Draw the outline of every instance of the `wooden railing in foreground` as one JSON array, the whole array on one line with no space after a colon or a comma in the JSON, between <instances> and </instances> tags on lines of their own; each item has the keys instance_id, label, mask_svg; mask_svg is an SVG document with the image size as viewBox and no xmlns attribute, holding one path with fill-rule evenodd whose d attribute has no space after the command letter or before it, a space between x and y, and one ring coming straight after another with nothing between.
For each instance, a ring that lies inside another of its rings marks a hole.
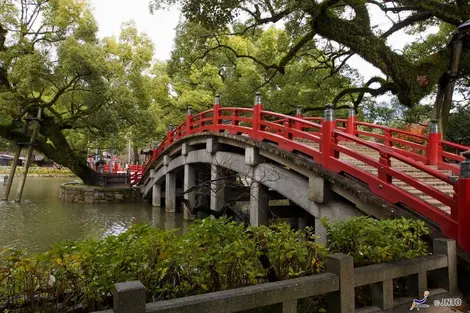
<instances>
[{"instance_id":1,"label":"wooden railing in foreground","mask_svg":"<svg viewBox=\"0 0 470 313\"><path fill-rule=\"evenodd\" d=\"M459 296L457 285L457 266L456 245L455 241L447 239L435 239L433 246L433 255L410 260L354 268L352 257L342 254L335 254L328 256L326 273L271 283L264 284L151 303L146 303L146 290L140 281L125 282L116 284L113 293L113 309L100 312L105 313L226 313L237 312L279 304L282 308L282 313L297 313L297 300L318 295L327 294L327 312L335 313L370 312L378 312L400 306L411 306L413 299L421 299L425 290L431 291L427 303L432 307L433 300L451 296ZM372 305L375 309L371 307L355 310L355 287L367 286L371 286ZM407 289L410 297L394 299L393 290L393 279L407 277ZM428 274L434 275L440 285L434 290L428 290Z\"/></svg>"}]
</instances>

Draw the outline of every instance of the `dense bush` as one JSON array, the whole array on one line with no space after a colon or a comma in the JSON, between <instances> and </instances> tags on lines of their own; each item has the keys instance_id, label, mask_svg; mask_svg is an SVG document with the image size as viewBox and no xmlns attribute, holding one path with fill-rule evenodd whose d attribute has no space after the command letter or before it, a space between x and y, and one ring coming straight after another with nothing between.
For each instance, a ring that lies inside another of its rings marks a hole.
<instances>
[{"instance_id":1,"label":"dense bush","mask_svg":"<svg viewBox=\"0 0 470 313\"><path fill-rule=\"evenodd\" d=\"M355 266L360 266L413 258L427 254L427 245L421 238L429 233L429 231L422 220L412 220L403 218L390 220L378 220L365 217L356 217L344 221L334 222L330 222L326 219L322 219L322 224L326 227L328 234L328 248L331 253L342 253L354 256Z\"/></svg>"},{"instance_id":2,"label":"dense bush","mask_svg":"<svg viewBox=\"0 0 470 313\"><path fill-rule=\"evenodd\" d=\"M2 251L0 255L0 302L8 308L23 312L38 312L55 311L59 302L64 311L80 304L91 311L106 308L110 303L110 293L114 283L131 280L140 280L147 288L147 301L155 301L263 283L273 279L268 274L275 272L275 279L286 279L319 273L325 270L326 248L314 242L313 230L294 231L286 224L276 224L269 227L246 227L223 218L219 219L209 218L194 222L184 235L178 236L175 232L152 228L145 225L134 226L123 234L108 237L98 241L69 242L57 244L48 252L32 255L9 249ZM425 246L418 236L426 231L420 223L406 221L375 221L364 218L356 218L346 222L332 223L324 221L332 237L330 248L333 252L349 253L355 257L358 265L401 259L426 254ZM263 260L268 260L268 267Z\"/></svg>"}]
</instances>

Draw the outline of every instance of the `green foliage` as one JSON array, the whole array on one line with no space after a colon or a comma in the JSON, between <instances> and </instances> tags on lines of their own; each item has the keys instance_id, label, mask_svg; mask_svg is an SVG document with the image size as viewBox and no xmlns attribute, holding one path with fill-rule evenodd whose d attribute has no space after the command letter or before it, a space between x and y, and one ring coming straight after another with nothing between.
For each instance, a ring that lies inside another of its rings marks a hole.
<instances>
[{"instance_id":1,"label":"green foliage","mask_svg":"<svg viewBox=\"0 0 470 313\"><path fill-rule=\"evenodd\" d=\"M120 38L97 39L98 28L90 9L88 1L77 0L23 1L5 0L0 6L0 136L10 141L27 141L23 134L24 118L29 114L36 116L38 108L43 108L43 119L35 149L56 162L69 168L84 180L90 183L93 176L85 161L88 142L95 143L103 148L123 149L129 138L137 147L150 146L157 136L157 101L164 101L168 96L167 81L161 77L163 73L152 73L154 48L149 37L137 31L135 23L131 22L123 24Z\"/></svg>"},{"instance_id":2,"label":"green foliage","mask_svg":"<svg viewBox=\"0 0 470 313\"><path fill-rule=\"evenodd\" d=\"M423 221L415 220L409 220L404 218L389 220L377 220L365 217L354 217L346 221L332 222L325 218L322 219L322 223L326 228L329 235L328 249L332 253L342 253L354 256L355 266L361 266L399 260L417 258L415 257L427 255L427 245L421 238L429 232Z\"/></svg>"},{"instance_id":3,"label":"green foliage","mask_svg":"<svg viewBox=\"0 0 470 313\"><path fill-rule=\"evenodd\" d=\"M275 97L285 96L282 105L274 107L283 109L292 105L288 99L305 107L302 95L303 87L326 89L327 101L353 102L357 106L363 102L365 95L377 96L386 95L407 107L416 106L429 95L434 95L437 85L449 70L453 46L450 42L463 22L470 19L470 5L469 1L423 0L351 1L295 1L259 0L250 1L184 0L149 0L152 11L175 6L181 9L185 23L194 25L202 32L190 31L193 44L184 45L198 54L202 62L210 62L212 53L220 46L229 60L225 66L232 67L240 61L233 61L236 57L246 61L255 61L258 74L269 77L276 72L280 72L294 89L289 92L283 91ZM364 82L344 64L353 55L361 57L383 73ZM468 45L464 43L459 72L460 81L465 87L464 98L468 99L468 78L470 74L470 57ZM348 84L323 86L321 80L314 78L323 72L328 72L333 76L340 74L349 78L356 85L349 89ZM272 36L270 29L263 31L274 24L282 29L282 36ZM267 98L277 93L267 82L263 91ZM283 89L283 79L275 79L273 83ZM465 35L464 42L468 41L468 29L460 29L460 33ZM322 101L310 96L310 104L315 105ZM396 38L405 38L405 45L398 44ZM254 44L239 44L241 38ZM300 75L306 67L311 70L304 76ZM294 90L298 91L298 97L291 97ZM218 90L218 84L212 84L213 91ZM446 108L441 115L445 117L449 113ZM329 94L330 90L335 90L338 96ZM374 20L391 21L377 24ZM264 83L268 79L264 77L260 80ZM278 102L270 99L269 104ZM442 129L446 131L445 120ZM175 51L182 47L177 44ZM411 37L401 37L406 33Z\"/></svg>"},{"instance_id":4,"label":"green foliage","mask_svg":"<svg viewBox=\"0 0 470 313\"><path fill-rule=\"evenodd\" d=\"M273 27L243 35L214 37L209 35L208 30L197 23L182 22L178 27L171 59L168 63L167 71L170 76L174 95L168 103L163 102L162 111L167 113L166 124L184 120L187 108L190 104L197 113L212 108L213 98L216 93L222 94L222 105L226 107L252 107L256 90L263 92L265 109L287 114L294 114L297 106L304 108L304 113L314 111L314 116L322 111L325 105L332 100L339 91L350 85L350 80L339 75L331 75L329 69L323 67L319 60L327 58L313 47L305 51L303 57L289 64L282 75L271 69L267 69L262 64L274 64L280 61L283 54L287 53L288 47L294 43L286 30ZM259 61L257 62L249 58L237 58L237 55L251 55ZM339 105L345 103L341 100Z\"/></svg>"},{"instance_id":5,"label":"green foliage","mask_svg":"<svg viewBox=\"0 0 470 313\"><path fill-rule=\"evenodd\" d=\"M300 276L316 274L322 272L325 268L325 263L327 252L325 248L314 241L316 238L312 230L308 228L302 231L293 231L287 223L277 224L269 227L263 226L252 228L256 240L264 250L268 252L267 255L277 275L282 279L287 279Z\"/></svg>"},{"instance_id":6,"label":"green foliage","mask_svg":"<svg viewBox=\"0 0 470 313\"><path fill-rule=\"evenodd\" d=\"M57 244L47 252L31 255L7 248L0 253L0 303L7 303L9 309L25 306L24 311L45 312L54 310L57 303L63 303L64 312L80 302L90 311L102 309L109 305L109 296L114 283L139 279L147 288L147 301L156 301L263 283L267 282L267 271L260 262L260 256L266 255L281 280L324 272L327 249L314 242L313 230L294 231L286 224L276 224L269 227L248 227L223 219L210 218L195 221L184 235L179 236L173 231L155 229L145 225L136 225L120 235L107 237L98 241L66 242ZM387 221L376 221L365 218L354 218L350 222L326 223L332 237L329 248L330 252L340 252L350 254L356 258L354 263L358 266L410 258L426 254L425 245L418 237L426 232L422 223L405 220ZM314 305L310 302L304 305Z\"/></svg>"}]
</instances>

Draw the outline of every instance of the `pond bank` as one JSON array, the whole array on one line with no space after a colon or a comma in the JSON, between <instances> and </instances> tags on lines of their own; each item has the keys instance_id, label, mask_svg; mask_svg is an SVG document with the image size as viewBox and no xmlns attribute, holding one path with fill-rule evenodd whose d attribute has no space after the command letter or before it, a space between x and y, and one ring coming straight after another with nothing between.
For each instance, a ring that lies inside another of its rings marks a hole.
<instances>
[{"instance_id":1,"label":"pond bank","mask_svg":"<svg viewBox=\"0 0 470 313\"><path fill-rule=\"evenodd\" d=\"M77 177L70 170L65 168L63 169L50 168L38 167L30 167L28 173L28 177ZM10 175L10 167L0 167L0 176ZM24 167L18 167L15 174L15 177L23 175L24 171Z\"/></svg>"},{"instance_id":2,"label":"pond bank","mask_svg":"<svg viewBox=\"0 0 470 313\"><path fill-rule=\"evenodd\" d=\"M64 183L60 187L60 192L59 199L66 202L75 203L85 203L89 204L100 203L135 203L142 202L143 200L139 190L131 187L108 188L104 187L90 186L79 184Z\"/></svg>"}]
</instances>

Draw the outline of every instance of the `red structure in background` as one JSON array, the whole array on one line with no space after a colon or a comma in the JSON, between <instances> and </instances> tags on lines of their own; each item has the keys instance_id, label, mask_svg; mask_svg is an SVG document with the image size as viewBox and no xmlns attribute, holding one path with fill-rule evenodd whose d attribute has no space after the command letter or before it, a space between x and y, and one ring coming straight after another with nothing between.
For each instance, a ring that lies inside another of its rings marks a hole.
<instances>
[{"instance_id":1,"label":"red structure in background","mask_svg":"<svg viewBox=\"0 0 470 313\"><path fill-rule=\"evenodd\" d=\"M144 169L144 166L142 165L129 165L128 171L129 169L128 184L132 186L133 186L137 185L142 177Z\"/></svg>"},{"instance_id":2,"label":"red structure in background","mask_svg":"<svg viewBox=\"0 0 470 313\"><path fill-rule=\"evenodd\" d=\"M470 156L466 159L461 152L470 150L470 148L443 140L436 121L431 121L426 134L357 121L354 108L351 108L347 119L335 119L335 113L332 106L327 107L324 118L316 117L303 117L299 109L295 117L264 110L260 94L257 94L253 108L221 107L220 96L216 97L213 109L193 115L190 108L185 121L174 129L170 127L166 138L153 152L152 158L143 168L144 174L148 169L150 164L175 142L189 135L207 132L226 132L236 135L244 134L259 142L265 141L277 144L281 149L291 152L298 152L312 157L315 162L334 172L348 174L366 183L375 194L394 204L401 203L439 225L443 233L448 237L457 240L458 245L464 250L470 253ZM427 175L453 187L455 195L451 196L441 191L437 187L410 176L407 172L391 166L391 159L398 160ZM450 208L450 214L423 200L417 196L392 184L393 179L401 181ZM373 174L339 158L340 154L355 159L377 169L377 175ZM348 146L339 144L346 141L358 147L363 147L378 152L378 160L370 157ZM135 167L133 177L137 183L142 175L142 170ZM446 175L441 171L450 171L455 178Z\"/></svg>"}]
</instances>

